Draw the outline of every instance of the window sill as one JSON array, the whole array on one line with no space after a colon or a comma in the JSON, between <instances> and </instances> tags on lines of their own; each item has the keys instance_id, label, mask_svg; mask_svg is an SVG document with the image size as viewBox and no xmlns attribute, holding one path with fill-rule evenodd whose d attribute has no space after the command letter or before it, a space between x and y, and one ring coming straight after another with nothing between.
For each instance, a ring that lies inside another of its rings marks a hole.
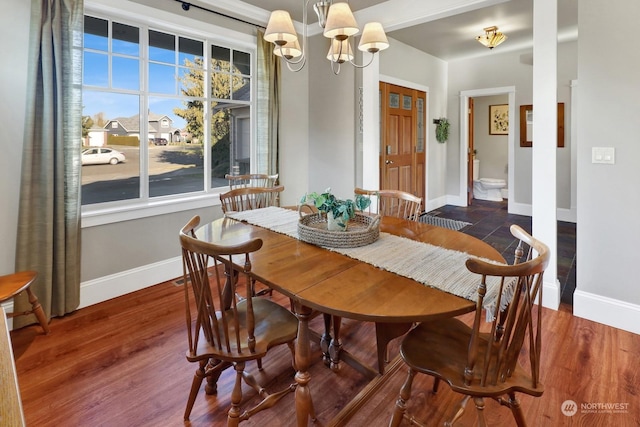
<instances>
[{"instance_id":1,"label":"window sill","mask_svg":"<svg viewBox=\"0 0 640 427\"><path fill-rule=\"evenodd\" d=\"M83 206L82 211L82 215L81 228L87 228L160 215L196 209L206 208L214 206L220 205L219 193L209 194L176 199L152 201L146 203L132 204L128 204L115 207L111 206L107 208L97 209L91 206Z\"/></svg>"}]
</instances>

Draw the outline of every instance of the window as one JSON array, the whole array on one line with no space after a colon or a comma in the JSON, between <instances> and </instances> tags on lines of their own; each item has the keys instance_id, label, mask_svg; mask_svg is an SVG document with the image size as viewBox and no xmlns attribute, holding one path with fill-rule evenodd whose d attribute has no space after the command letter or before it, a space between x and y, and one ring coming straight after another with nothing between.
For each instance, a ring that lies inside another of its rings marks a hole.
<instances>
[{"instance_id":1,"label":"window","mask_svg":"<svg viewBox=\"0 0 640 427\"><path fill-rule=\"evenodd\" d=\"M123 154L124 161L101 164L82 164L82 197L83 211L96 207L143 205L158 200L180 200L218 192L229 184L224 175L234 170L251 171L253 97L252 92L252 53L207 39L104 17L86 15L84 26L83 117L83 150L91 146L108 147Z\"/></svg>"}]
</instances>

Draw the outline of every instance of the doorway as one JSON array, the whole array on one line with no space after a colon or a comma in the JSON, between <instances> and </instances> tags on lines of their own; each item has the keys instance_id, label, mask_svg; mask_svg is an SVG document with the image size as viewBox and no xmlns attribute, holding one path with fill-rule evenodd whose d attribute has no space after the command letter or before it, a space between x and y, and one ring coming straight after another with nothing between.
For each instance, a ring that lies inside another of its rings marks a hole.
<instances>
[{"instance_id":1,"label":"doorway","mask_svg":"<svg viewBox=\"0 0 640 427\"><path fill-rule=\"evenodd\" d=\"M489 123L488 111L483 112L484 116L482 118L476 108L471 109L469 101L482 97L501 95L507 95L507 103L508 115L510 119L507 136L508 151L507 156L507 164L508 212L512 212L514 192L515 138L515 125L517 116L515 112L515 86L464 91L460 92L460 154L459 158L460 172L460 185L459 194L460 206L468 206L471 202L469 196L472 188L473 158L472 144L477 150L477 135L471 136L474 140L470 141L471 128L474 120L485 120Z\"/></svg>"},{"instance_id":2,"label":"doorway","mask_svg":"<svg viewBox=\"0 0 640 427\"><path fill-rule=\"evenodd\" d=\"M426 141L425 126L426 92L380 81L379 85L380 95L380 142L379 165L379 188L398 190L410 193L422 198L423 202L422 210L426 199Z\"/></svg>"}]
</instances>

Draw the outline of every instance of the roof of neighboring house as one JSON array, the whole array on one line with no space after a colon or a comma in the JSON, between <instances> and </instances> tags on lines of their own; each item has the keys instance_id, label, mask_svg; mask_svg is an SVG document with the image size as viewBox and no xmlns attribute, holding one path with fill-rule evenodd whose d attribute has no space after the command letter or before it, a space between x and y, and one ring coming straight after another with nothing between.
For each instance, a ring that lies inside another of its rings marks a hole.
<instances>
[{"instance_id":1,"label":"roof of neighboring house","mask_svg":"<svg viewBox=\"0 0 640 427\"><path fill-rule=\"evenodd\" d=\"M135 115L130 117L117 117L113 119L107 121L104 127L105 129L109 126L111 122L115 121L119 122L121 127L125 129L128 132L139 132L140 114ZM164 117L172 123L172 119L168 116L151 112L148 114L149 126L149 132L158 132L158 129L151 123L159 123Z\"/></svg>"}]
</instances>

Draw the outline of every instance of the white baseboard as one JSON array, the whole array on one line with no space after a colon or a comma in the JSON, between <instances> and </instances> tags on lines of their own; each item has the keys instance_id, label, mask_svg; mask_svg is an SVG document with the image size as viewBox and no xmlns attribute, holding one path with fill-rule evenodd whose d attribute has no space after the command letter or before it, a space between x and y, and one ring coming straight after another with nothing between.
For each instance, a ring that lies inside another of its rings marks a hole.
<instances>
[{"instance_id":1,"label":"white baseboard","mask_svg":"<svg viewBox=\"0 0 640 427\"><path fill-rule=\"evenodd\" d=\"M578 290L575 290L573 297L573 315L580 317L610 326L637 334L640 334L640 306L622 301Z\"/></svg>"},{"instance_id":2,"label":"white baseboard","mask_svg":"<svg viewBox=\"0 0 640 427\"><path fill-rule=\"evenodd\" d=\"M509 201L508 206L508 213L513 214L528 216L532 216L532 206L529 204L525 204L513 202Z\"/></svg>"},{"instance_id":3,"label":"white baseboard","mask_svg":"<svg viewBox=\"0 0 640 427\"><path fill-rule=\"evenodd\" d=\"M425 205L425 210L428 212L439 208L448 204L447 196L443 196L435 199L429 200L428 200Z\"/></svg>"},{"instance_id":4,"label":"white baseboard","mask_svg":"<svg viewBox=\"0 0 640 427\"><path fill-rule=\"evenodd\" d=\"M577 223L577 211L574 207L574 209L558 208L557 211L557 219L560 221L575 223Z\"/></svg>"},{"instance_id":5,"label":"white baseboard","mask_svg":"<svg viewBox=\"0 0 640 427\"><path fill-rule=\"evenodd\" d=\"M81 283L80 296L80 306L77 308L83 308L95 304L163 282L170 280L182 275L182 261L180 256L174 258L143 266Z\"/></svg>"},{"instance_id":6,"label":"white baseboard","mask_svg":"<svg viewBox=\"0 0 640 427\"><path fill-rule=\"evenodd\" d=\"M558 280L555 281L555 283L551 282L547 282L546 279L543 284L543 291L542 305L547 308L558 310L560 303L561 294L560 289L560 284Z\"/></svg>"}]
</instances>

